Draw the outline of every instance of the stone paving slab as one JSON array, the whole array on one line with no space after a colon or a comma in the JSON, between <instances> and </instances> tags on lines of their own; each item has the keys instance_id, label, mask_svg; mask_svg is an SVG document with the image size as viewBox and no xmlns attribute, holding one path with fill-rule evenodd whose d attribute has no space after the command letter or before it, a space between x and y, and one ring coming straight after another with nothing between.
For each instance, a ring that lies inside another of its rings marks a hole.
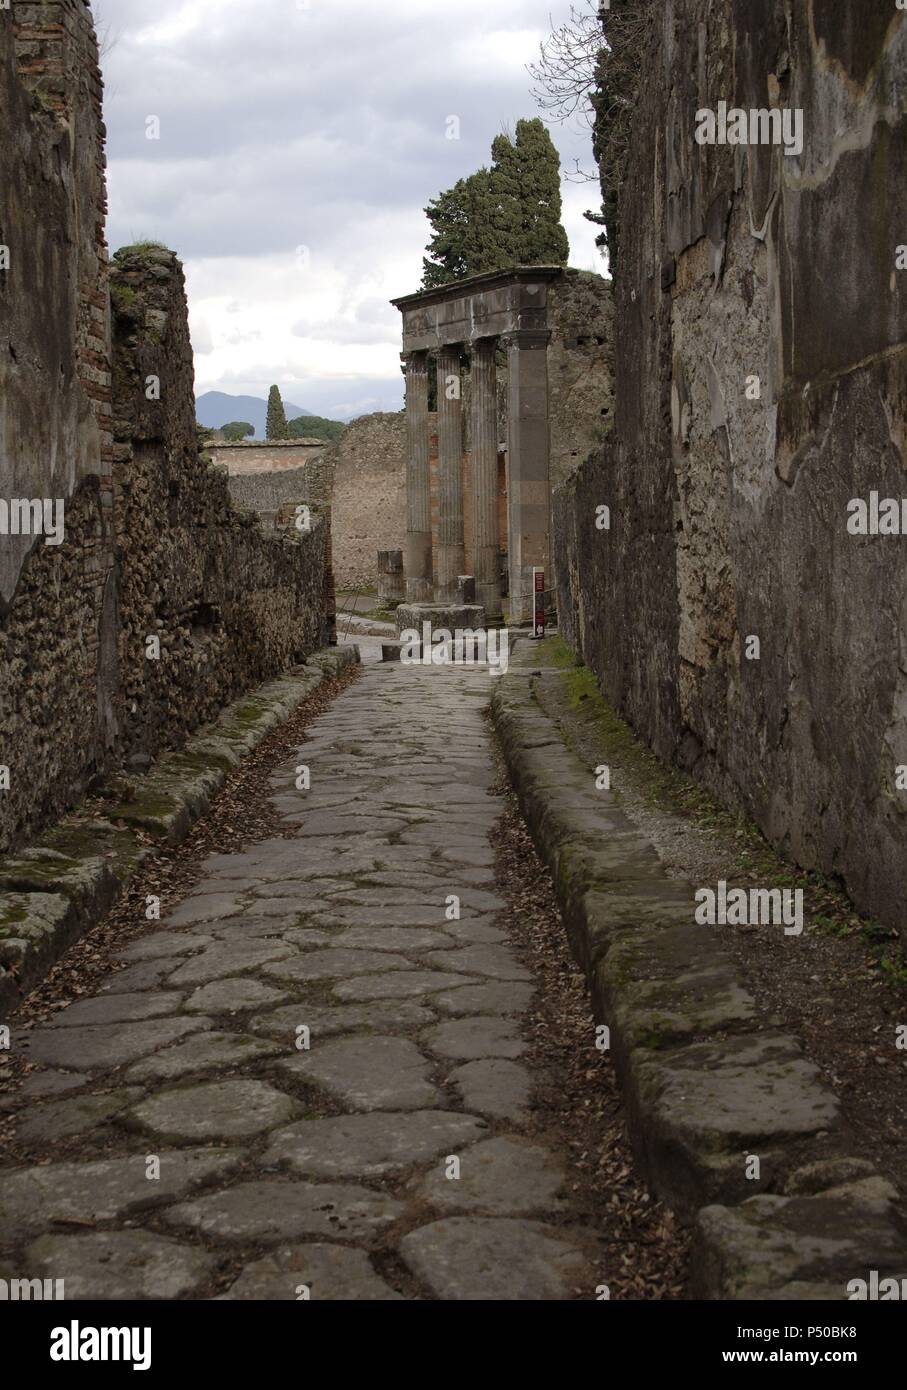
<instances>
[{"instance_id":1,"label":"stone paving slab","mask_svg":"<svg viewBox=\"0 0 907 1390\"><path fill-rule=\"evenodd\" d=\"M488 1058L469 1062L451 1071L447 1077L447 1082L457 1088L467 1109L492 1118L523 1122L528 1118L532 1079L527 1068L502 1058Z\"/></svg>"},{"instance_id":2,"label":"stone paving slab","mask_svg":"<svg viewBox=\"0 0 907 1390\"><path fill-rule=\"evenodd\" d=\"M193 1013L212 1014L244 1012L283 1003L288 997L287 992L251 977L230 977L198 987L183 1005L186 1012Z\"/></svg>"},{"instance_id":3,"label":"stone paving slab","mask_svg":"<svg viewBox=\"0 0 907 1390\"><path fill-rule=\"evenodd\" d=\"M463 988L446 989L432 998L431 1003L443 1013L454 1015L469 1015L483 1013L494 1015L520 1015L528 1009L532 996L532 988L529 984L508 982L480 984L470 984L463 980Z\"/></svg>"},{"instance_id":4,"label":"stone paving slab","mask_svg":"<svg viewBox=\"0 0 907 1390\"><path fill-rule=\"evenodd\" d=\"M254 1033L272 1038L287 1045L296 1046L299 1028L308 1027L311 1042L341 1034L373 1029L377 1032L418 1027L433 1022L437 1016L421 1003L408 1000L381 1000L373 1003L330 1008L301 1002L258 1015L250 1020L249 1028Z\"/></svg>"},{"instance_id":5,"label":"stone paving slab","mask_svg":"<svg viewBox=\"0 0 907 1390\"><path fill-rule=\"evenodd\" d=\"M350 1184L318 1184L278 1179L247 1183L176 1206L164 1213L164 1220L170 1225L194 1228L207 1236L225 1241L270 1242L309 1236L342 1240L368 1240L402 1215L403 1204L386 1194Z\"/></svg>"},{"instance_id":6,"label":"stone paving slab","mask_svg":"<svg viewBox=\"0 0 907 1390\"><path fill-rule=\"evenodd\" d=\"M403 1297L376 1274L365 1252L336 1245L312 1243L280 1249L250 1264L222 1298L228 1300L268 1300L301 1299L328 1301L399 1301Z\"/></svg>"},{"instance_id":7,"label":"stone paving slab","mask_svg":"<svg viewBox=\"0 0 907 1390\"><path fill-rule=\"evenodd\" d=\"M109 1069L135 1060L160 1047L211 1026L211 1019L201 1016L194 1018L165 1018L134 1022L62 1028L52 1027L36 1030L29 1041L28 1054L30 1060L77 1070Z\"/></svg>"},{"instance_id":8,"label":"stone paving slab","mask_svg":"<svg viewBox=\"0 0 907 1390\"><path fill-rule=\"evenodd\" d=\"M144 1208L180 1199L196 1185L235 1172L244 1156L241 1152L190 1147L163 1155L158 1178L149 1177L146 1151L123 1158L105 1159L82 1163L51 1163L4 1173L0 1194L0 1241L5 1242L40 1231L44 1226L58 1224L82 1226L123 1217Z\"/></svg>"},{"instance_id":9,"label":"stone paving slab","mask_svg":"<svg viewBox=\"0 0 907 1390\"><path fill-rule=\"evenodd\" d=\"M157 1139L170 1142L249 1138L285 1123L297 1115L300 1108L293 1099L264 1082L243 1079L201 1084L159 1091L133 1108L128 1116L137 1126Z\"/></svg>"},{"instance_id":10,"label":"stone paving slab","mask_svg":"<svg viewBox=\"0 0 907 1390\"><path fill-rule=\"evenodd\" d=\"M180 993L161 991L153 994L134 994L124 993L97 997L72 1004L54 1014L54 1024L58 1027L97 1024L115 1024L120 1022L137 1021L180 1012L184 996Z\"/></svg>"},{"instance_id":11,"label":"stone paving slab","mask_svg":"<svg viewBox=\"0 0 907 1390\"><path fill-rule=\"evenodd\" d=\"M226 942L216 943L192 958L168 978L168 983L175 986L199 985L255 969L266 963L272 963L292 956L293 952L290 946L278 939L268 942L244 939L239 939Z\"/></svg>"},{"instance_id":12,"label":"stone paving slab","mask_svg":"<svg viewBox=\"0 0 907 1390\"><path fill-rule=\"evenodd\" d=\"M288 1168L299 1176L332 1178L349 1177L368 1180L425 1163L436 1156L453 1150L457 1152L486 1135L487 1124L474 1116L451 1112L426 1110L405 1113L381 1112L304 1121L274 1134L262 1160L264 1166Z\"/></svg>"},{"instance_id":13,"label":"stone paving slab","mask_svg":"<svg viewBox=\"0 0 907 1390\"><path fill-rule=\"evenodd\" d=\"M422 1041L429 1050L442 1057L460 1060L472 1060L488 1057L519 1058L526 1048L515 1019L481 1016L444 1023L422 1035Z\"/></svg>"},{"instance_id":14,"label":"stone paving slab","mask_svg":"<svg viewBox=\"0 0 907 1390\"><path fill-rule=\"evenodd\" d=\"M324 1088L355 1110L406 1110L438 1105L444 1099L429 1079L430 1063L411 1040L371 1034L366 1036L329 1041L309 1052L299 1052L297 1056L279 1063L279 1070L304 1079Z\"/></svg>"},{"instance_id":15,"label":"stone paving slab","mask_svg":"<svg viewBox=\"0 0 907 1390\"><path fill-rule=\"evenodd\" d=\"M564 1208L557 1195L565 1182L563 1168L545 1147L519 1138L503 1135L483 1141L462 1154L458 1154L458 1176L449 1176L446 1166L438 1164L416 1183L416 1190L425 1200L440 1211L447 1213L466 1211L484 1215L507 1216L526 1214L549 1215Z\"/></svg>"},{"instance_id":16,"label":"stone paving slab","mask_svg":"<svg viewBox=\"0 0 907 1390\"><path fill-rule=\"evenodd\" d=\"M170 1300L186 1297L205 1281L215 1263L213 1257L200 1250L154 1234L141 1231L106 1231L79 1235L44 1235L27 1247L25 1259L32 1277L63 1280L67 1300Z\"/></svg>"},{"instance_id":17,"label":"stone paving slab","mask_svg":"<svg viewBox=\"0 0 907 1390\"><path fill-rule=\"evenodd\" d=\"M579 1243L572 1243L559 1230L531 1220L476 1218L457 1216L433 1222L403 1237L399 1249L409 1268L428 1286L438 1300L562 1300L578 1293L590 1294L592 1271Z\"/></svg>"},{"instance_id":18,"label":"stone paving slab","mask_svg":"<svg viewBox=\"0 0 907 1390\"><path fill-rule=\"evenodd\" d=\"M366 950L328 949L303 952L288 960L283 960L276 964L271 964L263 973L269 978L292 983L301 983L326 980L345 979L352 976L379 971L406 971L411 969L411 963L406 957L390 952L385 953Z\"/></svg>"},{"instance_id":19,"label":"stone paving slab","mask_svg":"<svg viewBox=\"0 0 907 1390\"><path fill-rule=\"evenodd\" d=\"M470 984L469 976L439 971L398 970L388 974L369 974L341 983L334 987L333 994L337 1000L345 1002L365 1002L386 999L420 998L451 989L456 986Z\"/></svg>"},{"instance_id":20,"label":"stone paving slab","mask_svg":"<svg viewBox=\"0 0 907 1390\"><path fill-rule=\"evenodd\" d=\"M125 1074L127 1082L137 1083L171 1080L198 1073L239 1067L276 1054L280 1049L273 1044L240 1033L212 1030L196 1035L185 1041L166 1048L132 1065Z\"/></svg>"},{"instance_id":21,"label":"stone paving slab","mask_svg":"<svg viewBox=\"0 0 907 1390\"><path fill-rule=\"evenodd\" d=\"M96 1133L126 1109L128 1105L140 1099L142 1093L135 1087L122 1087L106 1093L66 1097L29 1107L19 1121L16 1134L18 1140L32 1146L46 1146L80 1134Z\"/></svg>"}]
</instances>

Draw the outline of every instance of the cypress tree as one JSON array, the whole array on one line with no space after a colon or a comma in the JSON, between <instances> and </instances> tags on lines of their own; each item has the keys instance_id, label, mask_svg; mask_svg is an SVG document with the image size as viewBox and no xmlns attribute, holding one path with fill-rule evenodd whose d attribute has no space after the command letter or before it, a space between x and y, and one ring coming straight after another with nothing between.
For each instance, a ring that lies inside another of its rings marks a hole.
<instances>
[{"instance_id":1,"label":"cypress tree","mask_svg":"<svg viewBox=\"0 0 907 1390\"><path fill-rule=\"evenodd\" d=\"M284 439L288 437L288 426L280 392L278 387L275 383L270 389L267 408L266 427L266 438L274 440Z\"/></svg>"},{"instance_id":2,"label":"cypress tree","mask_svg":"<svg viewBox=\"0 0 907 1390\"><path fill-rule=\"evenodd\" d=\"M499 178L505 181L509 197L515 188L513 217L516 231L516 264L567 264L570 243L561 222L562 206L559 156L542 119L517 121L515 141L499 146L500 164Z\"/></svg>"},{"instance_id":3,"label":"cypress tree","mask_svg":"<svg viewBox=\"0 0 907 1390\"><path fill-rule=\"evenodd\" d=\"M434 231L423 262L423 288L432 288L482 272L540 263L567 264L570 246L561 221L560 158L544 124L539 118L518 121L514 139L502 133L492 144L492 166L477 171L438 196L425 210Z\"/></svg>"}]
</instances>

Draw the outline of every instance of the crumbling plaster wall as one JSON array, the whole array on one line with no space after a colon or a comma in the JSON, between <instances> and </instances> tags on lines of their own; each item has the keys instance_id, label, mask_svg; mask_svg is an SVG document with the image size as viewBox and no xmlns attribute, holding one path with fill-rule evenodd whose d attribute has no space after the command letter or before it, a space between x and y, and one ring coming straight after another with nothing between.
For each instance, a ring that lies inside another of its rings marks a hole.
<instances>
[{"instance_id":1,"label":"crumbling plaster wall","mask_svg":"<svg viewBox=\"0 0 907 1390\"><path fill-rule=\"evenodd\" d=\"M731 804L744 808L792 859L840 875L861 906L907 928L907 794L895 788L895 768L907 762L907 537L849 535L847 504L853 498L906 495L904 442L907 396L907 271L896 270L897 248L907 240L907 15L888 4L854 7L839 0L772 0L757 8L738 0L668 0L645 61L630 167L621 202L622 262L616 288L617 400L615 433L555 500L560 621L600 677L605 692L663 757L675 759ZM803 112L804 146L799 156L766 146L701 146L694 141L695 112L723 101L746 110L777 104ZM610 530L594 525L599 505L611 507ZM759 659L747 659L748 637L759 638Z\"/></svg>"}]
</instances>

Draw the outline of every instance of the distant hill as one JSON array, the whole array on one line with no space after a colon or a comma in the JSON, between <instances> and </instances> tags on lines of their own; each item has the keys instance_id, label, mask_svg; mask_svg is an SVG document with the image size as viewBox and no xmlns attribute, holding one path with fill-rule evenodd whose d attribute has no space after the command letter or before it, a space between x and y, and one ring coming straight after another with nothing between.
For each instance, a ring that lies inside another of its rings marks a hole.
<instances>
[{"instance_id":1,"label":"distant hill","mask_svg":"<svg viewBox=\"0 0 907 1390\"><path fill-rule=\"evenodd\" d=\"M243 395L232 395L210 390L196 399L196 416L199 423L208 428L217 429L232 421L244 421L252 424L255 430L254 439L261 440L265 439L267 399ZM288 420L295 417L311 415L312 412L284 400L285 412Z\"/></svg>"}]
</instances>

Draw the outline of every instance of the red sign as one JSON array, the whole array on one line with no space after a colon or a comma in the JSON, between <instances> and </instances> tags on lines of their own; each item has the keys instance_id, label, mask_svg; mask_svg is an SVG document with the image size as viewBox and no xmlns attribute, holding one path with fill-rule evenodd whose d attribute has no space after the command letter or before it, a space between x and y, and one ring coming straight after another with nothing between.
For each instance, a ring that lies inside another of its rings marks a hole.
<instances>
[{"instance_id":1,"label":"red sign","mask_svg":"<svg viewBox=\"0 0 907 1390\"><path fill-rule=\"evenodd\" d=\"M544 638L546 630L545 623L545 571L540 568L533 568L534 608L534 637L539 638Z\"/></svg>"}]
</instances>

